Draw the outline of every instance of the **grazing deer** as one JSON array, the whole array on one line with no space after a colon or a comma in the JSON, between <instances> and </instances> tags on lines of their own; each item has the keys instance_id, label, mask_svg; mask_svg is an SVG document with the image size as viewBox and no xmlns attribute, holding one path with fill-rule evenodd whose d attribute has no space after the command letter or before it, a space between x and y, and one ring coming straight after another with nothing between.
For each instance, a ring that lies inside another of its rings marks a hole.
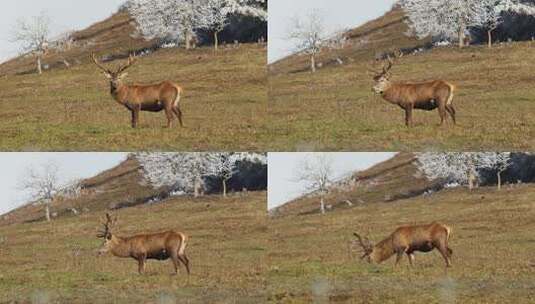
<instances>
[{"instance_id":1,"label":"grazing deer","mask_svg":"<svg viewBox=\"0 0 535 304\"><path fill-rule=\"evenodd\" d=\"M438 108L442 126L447 117L446 111L451 117L455 125L456 123L456 111L453 105L453 101L455 86L443 80L436 80L425 82L416 83L400 82L390 82L390 70L396 62L387 54L387 62L383 66L382 71L369 70L374 73L375 84L371 90L377 94L381 94L382 98L391 103L399 106L405 110L405 122L407 127L413 127L412 113L413 109L418 109L427 111L431 111ZM396 59L401 57L402 53L395 54Z\"/></svg>"},{"instance_id":2,"label":"grazing deer","mask_svg":"<svg viewBox=\"0 0 535 304\"><path fill-rule=\"evenodd\" d=\"M179 102L183 91L181 87L174 83L169 81L165 81L158 84L148 85L126 85L121 82L128 74L123 71L127 70L136 60L135 56L130 55L126 64L118 67L115 71L106 68L100 64L93 53L91 57L94 63L103 71L105 76L110 80L110 92L113 98L120 104L124 106L131 111L132 119L132 127L136 128L139 121L139 111L161 112L164 109L167 117L167 127L170 128L175 114L178 119L181 126L183 126L182 117L182 113Z\"/></svg>"},{"instance_id":3,"label":"grazing deer","mask_svg":"<svg viewBox=\"0 0 535 304\"><path fill-rule=\"evenodd\" d=\"M403 254L407 254L411 267L413 264L415 251L425 252L429 252L436 248L442 255L446 263L446 268L451 266L451 259L452 251L448 246L448 242L451 232L451 228L445 225L435 222L425 225L407 226L399 227L389 236L375 245L370 242L368 238L362 238L358 233L354 233L364 252L361 259L367 258L368 262L379 264L396 254L396 260L395 265L397 265L402 258Z\"/></svg>"},{"instance_id":4,"label":"grazing deer","mask_svg":"<svg viewBox=\"0 0 535 304\"><path fill-rule=\"evenodd\" d=\"M171 258L174 268L176 274L178 274L179 262L185 265L188 274L190 274L189 261L185 253L187 238L183 233L171 230L163 232L151 234L144 234L127 237L119 237L112 233L112 227L116 224L117 218L112 219L111 215L107 212L103 230L96 236L104 239L104 243L98 251L98 255L102 255L106 253L111 252L114 256L124 258L132 258L138 261L138 272L141 274L145 272L145 264L147 259L166 260Z\"/></svg>"}]
</instances>

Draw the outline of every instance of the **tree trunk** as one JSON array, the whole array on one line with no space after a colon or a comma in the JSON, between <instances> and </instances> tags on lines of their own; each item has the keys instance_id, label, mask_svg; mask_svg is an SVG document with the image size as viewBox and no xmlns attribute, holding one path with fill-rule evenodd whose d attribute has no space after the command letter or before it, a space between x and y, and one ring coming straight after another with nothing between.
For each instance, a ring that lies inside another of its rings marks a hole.
<instances>
[{"instance_id":1,"label":"tree trunk","mask_svg":"<svg viewBox=\"0 0 535 304\"><path fill-rule=\"evenodd\" d=\"M223 193L223 197L225 197L226 199L227 195L227 188L226 181L224 178L222 181Z\"/></svg>"},{"instance_id":2,"label":"tree trunk","mask_svg":"<svg viewBox=\"0 0 535 304\"><path fill-rule=\"evenodd\" d=\"M42 69L41 56L39 53L37 56L37 66L38 74L41 75L42 73Z\"/></svg>"},{"instance_id":3,"label":"tree trunk","mask_svg":"<svg viewBox=\"0 0 535 304\"><path fill-rule=\"evenodd\" d=\"M192 36L190 31L188 29L185 34L185 46L186 50L192 49L191 48L191 38Z\"/></svg>"},{"instance_id":4,"label":"tree trunk","mask_svg":"<svg viewBox=\"0 0 535 304\"><path fill-rule=\"evenodd\" d=\"M196 198L200 196L200 179L197 177L196 176L194 183L194 197Z\"/></svg>"},{"instance_id":5,"label":"tree trunk","mask_svg":"<svg viewBox=\"0 0 535 304\"><path fill-rule=\"evenodd\" d=\"M219 41L218 37L219 31L215 31L214 34L214 48L217 52L218 49Z\"/></svg>"},{"instance_id":6,"label":"tree trunk","mask_svg":"<svg viewBox=\"0 0 535 304\"><path fill-rule=\"evenodd\" d=\"M47 222L50 222L51 219L50 214L50 205L48 202L45 207L45 215Z\"/></svg>"},{"instance_id":7,"label":"tree trunk","mask_svg":"<svg viewBox=\"0 0 535 304\"><path fill-rule=\"evenodd\" d=\"M325 208L324 197L325 196L321 195L320 202L320 208L321 214L325 214Z\"/></svg>"},{"instance_id":8,"label":"tree trunk","mask_svg":"<svg viewBox=\"0 0 535 304\"><path fill-rule=\"evenodd\" d=\"M502 172L498 171L497 176L497 180L498 190L501 190L501 173Z\"/></svg>"},{"instance_id":9,"label":"tree trunk","mask_svg":"<svg viewBox=\"0 0 535 304\"><path fill-rule=\"evenodd\" d=\"M311 70L314 74L316 72L316 68L315 55L313 55L315 54L311 55L311 63L310 61L311 66Z\"/></svg>"},{"instance_id":10,"label":"tree trunk","mask_svg":"<svg viewBox=\"0 0 535 304\"><path fill-rule=\"evenodd\" d=\"M487 32L488 36L488 48L492 48L492 30L488 30Z\"/></svg>"},{"instance_id":11,"label":"tree trunk","mask_svg":"<svg viewBox=\"0 0 535 304\"><path fill-rule=\"evenodd\" d=\"M458 31L459 39L459 48L463 48L464 46L465 33L466 27L464 21L461 21L459 25L459 33Z\"/></svg>"},{"instance_id":12,"label":"tree trunk","mask_svg":"<svg viewBox=\"0 0 535 304\"><path fill-rule=\"evenodd\" d=\"M474 172L473 174L473 170L469 169L468 175L469 189L470 191L474 189L475 184L475 180L476 178Z\"/></svg>"}]
</instances>

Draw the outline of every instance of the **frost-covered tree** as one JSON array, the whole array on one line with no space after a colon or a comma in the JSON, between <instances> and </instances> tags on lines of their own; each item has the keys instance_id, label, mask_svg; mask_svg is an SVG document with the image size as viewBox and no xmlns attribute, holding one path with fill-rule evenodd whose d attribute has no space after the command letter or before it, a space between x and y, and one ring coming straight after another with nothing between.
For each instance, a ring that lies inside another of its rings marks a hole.
<instances>
[{"instance_id":1,"label":"frost-covered tree","mask_svg":"<svg viewBox=\"0 0 535 304\"><path fill-rule=\"evenodd\" d=\"M501 15L503 11L511 11L526 14L533 14L535 10L532 6L520 3L514 0L401 0L400 4L408 16L408 22L411 29L419 39L430 36L451 39L457 38L459 42L459 47L464 47L465 34L470 27L474 27L481 26L492 32L501 22Z\"/></svg>"},{"instance_id":2,"label":"frost-covered tree","mask_svg":"<svg viewBox=\"0 0 535 304\"><path fill-rule=\"evenodd\" d=\"M50 37L50 30L51 20L44 12L37 16L33 17L29 20L23 19L18 20L13 30L11 41L14 42L19 43L22 51L26 53L28 52L32 54L36 57L37 70L39 74L42 74L42 58L46 53Z\"/></svg>"},{"instance_id":3,"label":"frost-covered tree","mask_svg":"<svg viewBox=\"0 0 535 304\"><path fill-rule=\"evenodd\" d=\"M136 21L138 25L138 30L145 39L171 39L184 42L188 50L191 46L191 42L197 30L202 29L207 29L214 32L214 37L217 45L217 35L221 31L228 25L229 19L232 14L248 15L260 18L264 20L267 19L267 11L261 6L266 0L147 0L131 0L126 7L131 15Z\"/></svg>"},{"instance_id":4,"label":"frost-covered tree","mask_svg":"<svg viewBox=\"0 0 535 304\"><path fill-rule=\"evenodd\" d=\"M481 0L481 10L478 15L478 24L487 31L488 47L491 48L492 46L492 32L503 22L502 13L503 9L500 5L505 1L501 0Z\"/></svg>"},{"instance_id":5,"label":"frost-covered tree","mask_svg":"<svg viewBox=\"0 0 535 304\"><path fill-rule=\"evenodd\" d=\"M254 153L222 153L200 152L186 152L182 153L136 153L135 156L142 166L145 178L155 187L167 187L171 190L178 190L198 196L203 188L204 177L213 176L220 178L222 181L224 195L226 195L226 182L233 176L236 171L236 163L239 161L245 161L265 163L266 159L265 155Z\"/></svg>"},{"instance_id":6,"label":"frost-covered tree","mask_svg":"<svg viewBox=\"0 0 535 304\"><path fill-rule=\"evenodd\" d=\"M304 19L298 17L294 17L289 25L287 38L295 41L297 51L310 55L310 66L313 73L316 71L316 58L321 51L322 46L327 37L323 16L317 9L308 13Z\"/></svg>"},{"instance_id":7,"label":"frost-covered tree","mask_svg":"<svg viewBox=\"0 0 535 304\"><path fill-rule=\"evenodd\" d=\"M466 33L468 27L478 25L478 20L476 17L481 8L481 0L401 0L401 6L408 16L409 25L419 39L430 36L452 39L454 37L458 38L459 47L463 47Z\"/></svg>"},{"instance_id":8,"label":"frost-covered tree","mask_svg":"<svg viewBox=\"0 0 535 304\"><path fill-rule=\"evenodd\" d=\"M203 11L205 15L205 21L203 25L203 28L213 33L214 43L214 49L217 50L219 43L219 33L224 30L229 23L229 16L233 13L235 8L230 5L229 1L225 0L205 0L203 6Z\"/></svg>"},{"instance_id":9,"label":"frost-covered tree","mask_svg":"<svg viewBox=\"0 0 535 304\"><path fill-rule=\"evenodd\" d=\"M145 178L155 187L167 187L173 190L179 190L190 193L194 193L195 197L199 196L203 187L203 182L202 178L208 173L209 167L209 163L205 153L199 152L192 152L188 153L137 153L136 158L140 163L143 168Z\"/></svg>"},{"instance_id":10,"label":"frost-covered tree","mask_svg":"<svg viewBox=\"0 0 535 304\"><path fill-rule=\"evenodd\" d=\"M325 197L328 193L328 187L331 185L333 178L332 160L327 153L314 153L314 154L303 159L296 167L296 175L295 177L297 181L304 182L309 190L318 192L320 197L320 210L323 215L325 212Z\"/></svg>"},{"instance_id":11,"label":"frost-covered tree","mask_svg":"<svg viewBox=\"0 0 535 304\"><path fill-rule=\"evenodd\" d=\"M37 168L31 167L27 169L27 173L21 177L19 184L19 188L29 194L31 200L32 200L45 205L45 217L47 221L51 221L50 210L51 206L57 193L61 191L62 188L59 179L59 169L57 165L53 163L49 163Z\"/></svg>"},{"instance_id":12,"label":"frost-covered tree","mask_svg":"<svg viewBox=\"0 0 535 304\"><path fill-rule=\"evenodd\" d=\"M129 13L136 21L138 30L145 39L166 39L170 40L183 41L188 50L191 46L192 38L196 30L200 28L204 25L205 20L202 9L203 0L133 0L128 6Z\"/></svg>"},{"instance_id":13,"label":"frost-covered tree","mask_svg":"<svg viewBox=\"0 0 535 304\"><path fill-rule=\"evenodd\" d=\"M202 9L204 18L202 28L203 28L213 33L215 51L218 49L219 39L219 33L225 29L229 25L231 16L237 14L251 16L265 20L267 19L267 11L262 8L261 4L266 2L261 0L250 1L240 0L203 0Z\"/></svg>"},{"instance_id":14,"label":"frost-covered tree","mask_svg":"<svg viewBox=\"0 0 535 304\"><path fill-rule=\"evenodd\" d=\"M510 153L506 152L499 153L489 152L442 152L438 153L432 152L418 154L418 159L419 167L429 178L434 179L440 178L451 182L455 182L461 184L468 184L469 189L473 189L475 180L479 178L478 169L487 169L496 170L498 175L498 187L501 187L501 181L500 174L508 168L510 159Z\"/></svg>"},{"instance_id":15,"label":"frost-covered tree","mask_svg":"<svg viewBox=\"0 0 535 304\"><path fill-rule=\"evenodd\" d=\"M501 188L501 175L504 171L508 169L511 163L511 152L485 152L480 154L480 159L479 163L481 168L484 168L496 171L497 177L497 185L499 191Z\"/></svg>"},{"instance_id":16,"label":"frost-covered tree","mask_svg":"<svg viewBox=\"0 0 535 304\"><path fill-rule=\"evenodd\" d=\"M222 184L223 197L227 197L227 181L235 174L236 170L236 162L238 159L238 155L234 153L222 152L217 153L209 153L209 170L210 174L217 177L221 180Z\"/></svg>"}]
</instances>

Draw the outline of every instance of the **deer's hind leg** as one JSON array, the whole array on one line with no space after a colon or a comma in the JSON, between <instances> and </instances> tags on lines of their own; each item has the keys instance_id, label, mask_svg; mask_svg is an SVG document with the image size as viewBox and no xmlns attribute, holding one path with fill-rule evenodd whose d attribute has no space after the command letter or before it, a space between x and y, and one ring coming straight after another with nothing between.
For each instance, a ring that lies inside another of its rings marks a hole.
<instances>
[{"instance_id":1,"label":"deer's hind leg","mask_svg":"<svg viewBox=\"0 0 535 304\"><path fill-rule=\"evenodd\" d=\"M165 107L165 112L167 119L167 128L171 128L172 126L172 122L174 118L174 114L172 105L167 103Z\"/></svg>"},{"instance_id":2,"label":"deer's hind leg","mask_svg":"<svg viewBox=\"0 0 535 304\"><path fill-rule=\"evenodd\" d=\"M443 243L439 244L438 248L437 248L443 257L445 261L446 265L446 268L451 267L451 260L450 258L452 253L451 249L448 248L446 244L441 244Z\"/></svg>"},{"instance_id":3,"label":"deer's hind leg","mask_svg":"<svg viewBox=\"0 0 535 304\"><path fill-rule=\"evenodd\" d=\"M190 269L189 262L190 264L189 260L185 254L184 253L181 257L179 254L179 258L183 263L186 268L186 270L189 276L190 272Z\"/></svg>"},{"instance_id":4,"label":"deer's hind leg","mask_svg":"<svg viewBox=\"0 0 535 304\"><path fill-rule=\"evenodd\" d=\"M174 268L174 273L176 276L179 272L179 258L177 252L173 250L172 252L171 250L171 257L170 255Z\"/></svg>"},{"instance_id":5,"label":"deer's hind leg","mask_svg":"<svg viewBox=\"0 0 535 304\"><path fill-rule=\"evenodd\" d=\"M182 116L183 116L182 112L179 105L176 106L172 108L174 113L178 119L181 127L184 127L183 122Z\"/></svg>"},{"instance_id":6,"label":"deer's hind leg","mask_svg":"<svg viewBox=\"0 0 535 304\"><path fill-rule=\"evenodd\" d=\"M453 105L449 104L451 105L446 105L446 109L447 111L450 115L453 121L454 125L456 124L456 111Z\"/></svg>"}]
</instances>

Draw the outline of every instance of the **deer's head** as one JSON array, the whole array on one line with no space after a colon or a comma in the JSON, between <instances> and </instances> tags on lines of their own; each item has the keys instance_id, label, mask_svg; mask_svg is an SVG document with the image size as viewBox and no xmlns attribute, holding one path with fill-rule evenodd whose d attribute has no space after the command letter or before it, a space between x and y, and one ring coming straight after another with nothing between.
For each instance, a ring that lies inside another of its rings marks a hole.
<instances>
[{"instance_id":1,"label":"deer's head","mask_svg":"<svg viewBox=\"0 0 535 304\"><path fill-rule=\"evenodd\" d=\"M116 91L119 86L124 78L129 74L124 71L127 69L136 61L136 57L130 55L126 64L120 65L117 69L113 70L107 68L102 65L97 59L94 53L92 53L91 58L94 63L102 70L105 77L109 79L112 93Z\"/></svg>"},{"instance_id":2,"label":"deer's head","mask_svg":"<svg viewBox=\"0 0 535 304\"><path fill-rule=\"evenodd\" d=\"M360 245L361 245L363 252L363 256L362 254L361 259L365 259L370 263L372 262L371 255L373 252L374 244L366 237L361 237L358 233L354 233L354 235L358 240Z\"/></svg>"},{"instance_id":3,"label":"deer's head","mask_svg":"<svg viewBox=\"0 0 535 304\"><path fill-rule=\"evenodd\" d=\"M97 235L98 238L102 238L104 240L99 250L98 251L98 255L102 255L110 251L113 239L112 230L117 221L117 217L116 215L113 219L112 216L108 213L106 213L106 216L105 221L102 222L103 228Z\"/></svg>"},{"instance_id":4,"label":"deer's head","mask_svg":"<svg viewBox=\"0 0 535 304\"><path fill-rule=\"evenodd\" d=\"M403 52L394 53L394 59L389 55L386 56L386 60L383 64L382 70L379 71L371 68L367 69L373 74L373 79L375 83L372 89L376 94L383 94L389 87L391 83L390 80L391 75L390 71L394 64L397 59L403 56Z\"/></svg>"}]
</instances>

